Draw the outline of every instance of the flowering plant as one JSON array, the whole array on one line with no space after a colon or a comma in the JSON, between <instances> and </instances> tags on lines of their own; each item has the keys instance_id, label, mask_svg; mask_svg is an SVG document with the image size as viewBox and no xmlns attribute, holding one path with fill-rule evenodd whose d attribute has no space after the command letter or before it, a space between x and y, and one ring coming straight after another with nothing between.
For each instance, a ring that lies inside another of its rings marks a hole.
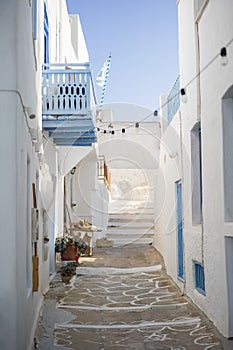
<instances>
[{"instance_id":1,"label":"flowering plant","mask_svg":"<svg viewBox=\"0 0 233 350\"><path fill-rule=\"evenodd\" d=\"M67 246L70 245L74 248L76 248L78 247L81 253L84 254L87 246L86 242L81 238L77 236L68 235L64 235L61 237L57 237L55 241L55 252L62 253L66 252Z\"/></svg>"},{"instance_id":2,"label":"flowering plant","mask_svg":"<svg viewBox=\"0 0 233 350\"><path fill-rule=\"evenodd\" d=\"M61 276L66 277L73 277L71 276L76 275L76 264L68 263L66 265L61 267L60 272L61 272Z\"/></svg>"}]
</instances>

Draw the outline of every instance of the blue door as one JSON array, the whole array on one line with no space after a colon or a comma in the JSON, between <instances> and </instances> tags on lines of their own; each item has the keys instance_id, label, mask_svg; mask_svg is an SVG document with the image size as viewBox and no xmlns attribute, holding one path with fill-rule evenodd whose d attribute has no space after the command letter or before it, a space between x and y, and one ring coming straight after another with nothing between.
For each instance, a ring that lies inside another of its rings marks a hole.
<instances>
[{"instance_id":1,"label":"blue door","mask_svg":"<svg viewBox=\"0 0 233 350\"><path fill-rule=\"evenodd\" d=\"M176 203L177 209L176 207L177 213L177 233L178 253L178 277L183 280L184 278L184 267L183 248L183 235L182 228L183 230L182 221L182 185L181 181L177 181L179 182L176 182Z\"/></svg>"}]
</instances>

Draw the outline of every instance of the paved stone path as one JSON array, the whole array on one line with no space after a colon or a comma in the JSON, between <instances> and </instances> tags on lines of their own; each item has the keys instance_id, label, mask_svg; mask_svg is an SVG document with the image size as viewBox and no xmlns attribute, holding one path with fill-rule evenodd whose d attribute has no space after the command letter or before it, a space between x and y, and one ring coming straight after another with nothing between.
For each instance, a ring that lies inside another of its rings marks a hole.
<instances>
[{"instance_id":1,"label":"paved stone path","mask_svg":"<svg viewBox=\"0 0 233 350\"><path fill-rule=\"evenodd\" d=\"M45 298L45 305L40 324L39 331L40 344L39 349L46 350L55 349L106 350L129 349L143 350L147 349L192 350L223 349L219 335L213 326L208 320L179 290L165 272L162 259L155 249L148 245L133 246L115 247L115 248L101 248L95 249L93 258L81 258L81 266L77 268L77 276L73 278L70 284L66 285L62 284L59 275L56 276Z\"/></svg>"}]
</instances>

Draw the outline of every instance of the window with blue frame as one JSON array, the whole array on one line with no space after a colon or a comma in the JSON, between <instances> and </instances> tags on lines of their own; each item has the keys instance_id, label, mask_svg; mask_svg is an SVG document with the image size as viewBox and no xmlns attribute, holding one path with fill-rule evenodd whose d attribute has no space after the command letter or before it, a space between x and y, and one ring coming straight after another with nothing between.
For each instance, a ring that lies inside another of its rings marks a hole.
<instances>
[{"instance_id":1,"label":"window with blue frame","mask_svg":"<svg viewBox=\"0 0 233 350\"><path fill-rule=\"evenodd\" d=\"M204 295L205 295L205 279L204 266L201 264L197 262L194 262L194 266L195 272L194 270L195 276L195 287L197 290L199 292Z\"/></svg>"},{"instance_id":2,"label":"window with blue frame","mask_svg":"<svg viewBox=\"0 0 233 350\"><path fill-rule=\"evenodd\" d=\"M49 63L49 28L48 17L47 12L46 5L44 2L44 63Z\"/></svg>"}]
</instances>

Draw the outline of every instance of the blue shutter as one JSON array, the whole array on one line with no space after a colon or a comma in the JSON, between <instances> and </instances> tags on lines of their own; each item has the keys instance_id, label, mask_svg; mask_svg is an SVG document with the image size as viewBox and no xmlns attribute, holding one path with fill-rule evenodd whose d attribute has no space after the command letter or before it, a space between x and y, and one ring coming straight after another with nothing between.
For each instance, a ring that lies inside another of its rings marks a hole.
<instances>
[{"instance_id":1,"label":"blue shutter","mask_svg":"<svg viewBox=\"0 0 233 350\"><path fill-rule=\"evenodd\" d=\"M201 294L205 295L205 281L204 266L199 263L195 262L194 261L195 275L195 287Z\"/></svg>"}]
</instances>

